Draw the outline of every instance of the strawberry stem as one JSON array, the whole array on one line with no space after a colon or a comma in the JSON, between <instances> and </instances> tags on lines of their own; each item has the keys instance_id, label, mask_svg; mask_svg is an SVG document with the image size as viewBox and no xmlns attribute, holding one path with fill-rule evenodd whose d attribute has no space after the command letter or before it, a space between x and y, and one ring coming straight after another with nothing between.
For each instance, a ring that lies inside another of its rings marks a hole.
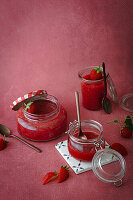
<instances>
[{"instance_id":1,"label":"strawberry stem","mask_svg":"<svg viewBox=\"0 0 133 200\"><path fill-rule=\"evenodd\" d=\"M122 130L124 126L125 127L129 128L132 132L133 130L133 126L132 121L133 115L129 116L128 114L127 116L123 116L125 117L120 119L121 120L116 119L113 121L106 123L108 124L113 123L117 123L120 127Z\"/></svg>"},{"instance_id":2,"label":"strawberry stem","mask_svg":"<svg viewBox=\"0 0 133 200\"><path fill-rule=\"evenodd\" d=\"M25 110L29 109L31 105L33 102L28 102L27 104L25 103L24 102Z\"/></svg>"},{"instance_id":3,"label":"strawberry stem","mask_svg":"<svg viewBox=\"0 0 133 200\"><path fill-rule=\"evenodd\" d=\"M102 73L101 66L98 67L93 69L96 71L98 72L96 73L100 73L101 72Z\"/></svg>"}]
</instances>

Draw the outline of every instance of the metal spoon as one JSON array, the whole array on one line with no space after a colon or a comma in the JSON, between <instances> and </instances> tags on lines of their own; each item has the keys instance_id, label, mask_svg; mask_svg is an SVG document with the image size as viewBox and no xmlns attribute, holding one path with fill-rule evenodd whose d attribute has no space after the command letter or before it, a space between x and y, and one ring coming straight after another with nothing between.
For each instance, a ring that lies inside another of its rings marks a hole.
<instances>
[{"instance_id":1,"label":"metal spoon","mask_svg":"<svg viewBox=\"0 0 133 200\"><path fill-rule=\"evenodd\" d=\"M104 96L102 101L102 105L104 110L107 114L110 114L112 112L112 108L110 100L107 98L107 84L106 79L105 66L104 62L103 61L102 67L103 67L104 81L105 91Z\"/></svg>"},{"instance_id":2,"label":"metal spoon","mask_svg":"<svg viewBox=\"0 0 133 200\"><path fill-rule=\"evenodd\" d=\"M77 112L79 127L79 133L77 137L81 139L87 139L87 138L83 133L81 127L80 113L79 102L79 94L76 90L75 94L76 100Z\"/></svg>"},{"instance_id":3,"label":"metal spoon","mask_svg":"<svg viewBox=\"0 0 133 200\"><path fill-rule=\"evenodd\" d=\"M24 140L13 134L11 134L11 131L5 126L1 124L0 125L0 133L3 135L5 135L5 137L13 137L17 139L30 147L39 152L41 152L41 150L33 145Z\"/></svg>"}]
</instances>

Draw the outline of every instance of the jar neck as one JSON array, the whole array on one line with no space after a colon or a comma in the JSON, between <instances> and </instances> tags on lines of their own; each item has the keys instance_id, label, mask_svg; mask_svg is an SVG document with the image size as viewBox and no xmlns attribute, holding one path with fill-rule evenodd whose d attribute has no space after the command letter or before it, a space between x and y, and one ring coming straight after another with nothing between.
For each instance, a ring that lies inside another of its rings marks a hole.
<instances>
[{"instance_id":1,"label":"jar neck","mask_svg":"<svg viewBox=\"0 0 133 200\"><path fill-rule=\"evenodd\" d=\"M52 102L50 103L54 105L54 109L49 112L42 114L33 114L25 110L25 106L23 104L22 109L22 111L25 117L30 120L34 121L38 121L47 120L52 117L56 115L59 111L60 107L60 105L58 101L58 99L51 95L47 95L45 98L44 96L36 98L35 101L38 100L44 100L46 102ZM25 102L25 103L29 103L27 102L29 101Z\"/></svg>"},{"instance_id":2,"label":"jar neck","mask_svg":"<svg viewBox=\"0 0 133 200\"><path fill-rule=\"evenodd\" d=\"M76 137L73 135L79 131L79 123L75 120L74 122L69 124L69 128L68 133L70 138L74 141L76 141L76 143L85 144L96 144L100 142L103 137L103 128L101 124L93 120L82 120L81 122L81 126L83 133L86 132L95 132L97 135L98 136L93 139L86 139L88 140L81 139L77 137Z\"/></svg>"}]
</instances>

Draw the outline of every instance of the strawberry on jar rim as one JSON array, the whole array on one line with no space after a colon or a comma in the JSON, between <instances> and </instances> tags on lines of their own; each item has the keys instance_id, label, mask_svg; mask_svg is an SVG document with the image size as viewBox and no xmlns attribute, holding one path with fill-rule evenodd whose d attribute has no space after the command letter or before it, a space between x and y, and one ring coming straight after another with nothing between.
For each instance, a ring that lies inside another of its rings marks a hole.
<instances>
[{"instance_id":1,"label":"strawberry on jar rim","mask_svg":"<svg viewBox=\"0 0 133 200\"><path fill-rule=\"evenodd\" d=\"M27 112L34 114L35 112L35 107L33 102L29 102L27 103L28 104L24 103L25 109Z\"/></svg>"},{"instance_id":2,"label":"strawberry on jar rim","mask_svg":"<svg viewBox=\"0 0 133 200\"><path fill-rule=\"evenodd\" d=\"M90 79L93 80L99 80L103 78L102 73L101 67L99 65L99 67L92 69L91 73L90 74Z\"/></svg>"}]
</instances>

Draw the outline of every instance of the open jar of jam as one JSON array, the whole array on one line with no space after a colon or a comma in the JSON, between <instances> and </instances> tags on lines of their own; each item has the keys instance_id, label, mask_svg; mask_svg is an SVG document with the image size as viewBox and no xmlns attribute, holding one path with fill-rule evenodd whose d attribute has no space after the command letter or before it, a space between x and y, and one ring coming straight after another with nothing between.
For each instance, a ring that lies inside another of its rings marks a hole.
<instances>
[{"instance_id":1,"label":"open jar of jam","mask_svg":"<svg viewBox=\"0 0 133 200\"><path fill-rule=\"evenodd\" d=\"M102 76L100 79L95 80L91 80L90 74L92 70L96 68L97 67L88 67L88 68L81 70L78 74L81 80L81 85L82 99L82 103L85 108L92 110L97 110L102 108L102 100L104 96L104 81Z\"/></svg>"},{"instance_id":2,"label":"open jar of jam","mask_svg":"<svg viewBox=\"0 0 133 200\"><path fill-rule=\"evenodd\" d=\"M98 110L102 108L102 102L105 92L104 82L103 75L102 71L103 71L102 67L94 66L92 66L79 71L78 75L81 81L81 87L82 99L82 103L84 107L90 110ZM118 96L116 91L115 86L108 72L106 75L107 83L107 87L108 93L111 99L114 103L118 103Z\"/></svg>"},{"instance_id":3,"label":"open jar of jam","mask_svg":"<svg viewBox=\"0 0 133 200\"><path fill-rule=\"evenodd\" d=\"M83 134L88 138L86 139L84 139L78 138L79 130L79 125L77 121L73 121L75 122L69 124L68 137L68 149L70 154L75 158L79 160L86 161L91 161L93 157L97 150L105 147L105 142L103 138L103 128L101 124L93 120L82 120L81 122L81 126Z\"/></svg>"},{"instance_id":4,"label":"open jar of jam","mask_svg":"<svg viewBox=\"0 0 133 200\"><path fill-rule=\"evenodd\" d=\"M17 123L17 129L18 131L24 138L35 141L48 141L56 138L60 136L66 131L67 125L67 114L65 110L62 105L61 106L57 98L51 95L47 94L40 94L29 98L27 98L23 101L20 102L21 106L17 111L16 119Z\"/></svg>"},{"instance_id":5,"label":"open jar of jam","mask_svg":"<svg viewBox=\"0 0 133 200\"><path fill-rule=\"evenodd\" d=\"M113 183L117 187L121 186L123 184L123 180L122 180L125 174L126 165L124 157L119 153L113 149L109 148L109 145L105 146L105 141L103 137L103 128L101 124L93 120L82 120L81 122L81 126L83 134L88 138L86 139L82 139L78 138L79 130L79 123L75 120L74 122L70 122L69 126L69 130L66 132L68 135L68 150L73 159L70 158L71 162L70 162L73 167L72 162L78 169L79 165L83 171L84 171L86 167L93 170L94 173L98 179L104 182L109 183Z\"/></svg>"}]
</instances>

